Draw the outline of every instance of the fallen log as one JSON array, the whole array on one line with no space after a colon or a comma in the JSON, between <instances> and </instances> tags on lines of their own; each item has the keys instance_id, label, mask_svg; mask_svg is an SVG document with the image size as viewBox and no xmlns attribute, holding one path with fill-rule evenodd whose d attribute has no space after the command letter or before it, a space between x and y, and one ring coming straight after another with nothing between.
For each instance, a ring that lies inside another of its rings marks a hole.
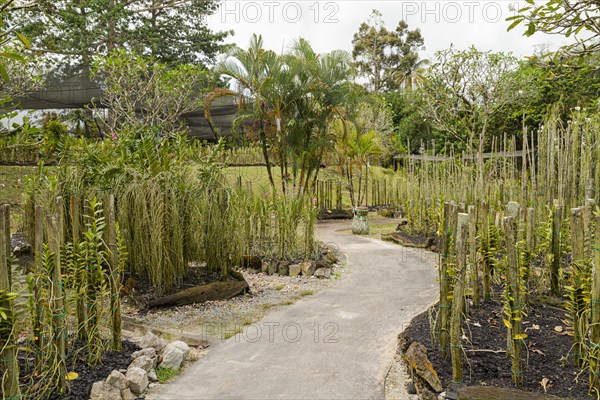
<instances>
[{"instance_id":1,"label":"fallen log","mask_svg":"<svg viewBox=\"0 0 600 400\"><path fill-rule=\"evenodd\" d=\"M327 220L348 219L352 219L353 215L352 210L321 210L318 215L318 220Z\"/></svg>"},{"instance_id":2,"label":"fallen log","mask_svg":"<svg viewBox=\"0 0 600 400\"><path fill-rule=\"evenodd\" d=\"M166 296L150 301L147 305L148 308L171 306L178 306L197 303L202 303L207 301L222 300L231 298L249 288L248 283L244 280L241 281L232 281L216 282L191 288Z\"/></svg>"},{"instance_id":3,"label":"fallen log","mask_svg":"<svg viewBox=\"0 0 600 400\"><path fill-rule=\"evenodd\" d=\"M434 239L430 237L409 237L402 234L398 232L381 234L381 239L385 241L389 241L394 242L401 245L405 247L420 248L424 249L428 248L434 244Z\"/></svg>"}]
</instances>

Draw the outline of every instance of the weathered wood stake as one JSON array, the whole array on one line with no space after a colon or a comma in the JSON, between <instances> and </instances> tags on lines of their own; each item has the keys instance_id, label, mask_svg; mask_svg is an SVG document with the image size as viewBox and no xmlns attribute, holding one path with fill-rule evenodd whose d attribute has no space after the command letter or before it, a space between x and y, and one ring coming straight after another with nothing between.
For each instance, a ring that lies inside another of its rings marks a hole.
<instances>
[{"instance_id":1,"label":"weathered wood stake","mask_svg":"<svg viewBox=\"0 0 600 400\"><path fill-rule=\"evenodd\" d=\"M464 213L458 213L457 229L456 252L456 266L452 302L452 308L450 334L451 338L452 368L452 381L455 383L462 383L463 376L462 365L462 317L464 306L464 302L466 271L466 259L469 215Z\"/></svg>"},{"instance_id":2,"label":"weathered wood stake","mask_svg":"<svg viewBox=\"0 0 600 400\"><path fill-rule=\"evenodd\" d=\"M63 393L66 389L66 383L65 379L66 369L65 361L66 351L66 335L65 322L66 313L64 308L63 289L63 284L61 270L61 248L62 244L61 237L61 230L59 227L59 219L56 214L46 216L46 229L48 237L48 246L50 251L53 255L54 265L52 272L52 282L51 297L52 311L53 341L56 347L56 361L59 369L58 388L59 393ZM61 201L57 197L57 204Z\"/></svg>"},{"instance_id":3,"label":"weathered wood stake","mask_svg":"<svg viewBox=\"0 0 600 400\"><path fill-rule=\"evenodd\" d=\"M469 258L470 280L473 303L477 308L480 304L479 275L477 261L476 231L477 223L477 208L473 205L468 206L469 224L468 233L469 253L468 260Z\"/></svg>"},{"instance_id":4,"label":"weathered wood stake","mask_svg":"<svg viewBox=\"0 0 600 400\"><path fill-rule=\"evenodd\" d=\"M9 294L11 291L9 256L7 243L10 243L10 230L5 227L10 228L10 205L0 206L0 306L7 317L0 319L0 365L2 369L2 381L3 397L6 399L19 399L21 395L19 384L19 366L17 358L17 349L15 341L14 328L13 302Z\"/></svg>"},{"instance_id":5,"label":"weathered wood stake","mask_svg":"<svg viewBox=\"0 0 600 400\"><path fill-rule=\"evenodd\" d=\"M562 212L562 208L560 205L556 205L553 210L552 231L552 242L551 249L553 257L551 267L551 291L552 295L557 296L559 295L559 276L561 252L561 246Z\"/></svg>"},{"instance_id":6,"label":"weathered wood stake","mask_svg":"<svg viewBox=\"0 0 600 400\"><path fill-rule=\"evenodd\" d=\"M600 216L595 216L595 233L592 277L591 300L590 350L589 356L590 362L589 384L590 394L596 396L600 395L599 367L600 365Z\"/></svg>"},{"instance_id":7,"label":"weathered wood stake","mask_svg":"<svg viewBox=\"0 0 600 400\"><path fill-rule=\"evenodd\" d=\"M518 385L522 383L522 371L521 367L522 359L522 341L523 339L521 330L522 324L522 309L523 305L521 297L521 281L517 259L514 230L514 217L504 217L503 221L505 233L505 242L507 254L507 283L509 291L510 321L510 325L507 329L510 340L507 347L507 352L512 359L512 371L513 382Z\"/></svg>"}]
</instances>

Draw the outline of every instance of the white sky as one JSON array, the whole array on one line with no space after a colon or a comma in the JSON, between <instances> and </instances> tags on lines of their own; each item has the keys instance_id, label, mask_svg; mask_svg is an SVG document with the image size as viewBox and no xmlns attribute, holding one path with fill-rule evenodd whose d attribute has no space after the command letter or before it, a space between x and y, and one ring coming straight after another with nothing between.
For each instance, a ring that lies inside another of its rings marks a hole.
<instances>
[{"instance_id":1,"label":"white sky","mask_svg":"<svg viewBox=\"0 0 600 400\"><path fill-rule=\"evenodd\" d=\"M548 45L553 49L565 43L564 39L554 36L548 36L537 33L529 38L522 36L525 27L521 26L507 33L508 22L504 20L511 15L510 5L525 4L515 0L492 1L488 0L459 1L445 0L406 1L398 0L376 1L343 0L333 1L298 0L294 1L268 0L222 0L218 12L208 18L208 26L215 30L235 30L235 35L227 40L246 48L252 33L262 34L267 48L280 52L298 37L306 38L317 52L322 53L337 49L351 51L353 34L358 30L359 25L369 17L371 10L376 9L382 12L384 22L389 29L394 29L402 18L407 21L410 29L420 28L425 41L425 47L421 56L430 59L434 51L447 48L452 44L461 49L474 45L481 50L488 50L510 52L519 57L532 54L538 45Z\"/></svg>"}]
</instances>

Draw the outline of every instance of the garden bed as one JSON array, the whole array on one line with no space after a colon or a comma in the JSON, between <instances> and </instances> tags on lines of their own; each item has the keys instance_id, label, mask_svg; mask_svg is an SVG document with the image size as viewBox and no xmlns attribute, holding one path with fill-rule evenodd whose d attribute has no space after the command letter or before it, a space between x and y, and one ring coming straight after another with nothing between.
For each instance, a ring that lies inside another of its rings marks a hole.
<instances>
[{"instance_id":1,"label":"garden bed","mask_svg":"<svg viewBox=\"0 0 600 400\"><path fill-rule=\"evenodd\" d=\"M140 348L134 343L127 340L122 340L122 352L110 351L104 354L99 365L91 369L86 363L87 351L82 343L76 342L67 355L66 364L67 372L74 372L78 375L76 379L68 381L68 393L61 395L56 394L49 397L48 400L77 400L89 398L90 391L94 382L104 380L113 370L126 369L132 360L131 354ZM27 387L31 382L31 359L26 359L27 353L21 352L19 358L20 375L22 388Z\"/></svg>"},{"instance_id":2,"label":"garden bed","mask_svg":"<svg viewBox=\"0 0 600 400\"><path fill-rule=\"evenodd\" d=\"M239 271L249 285L249 290L230 299L210 301L202 303L149 309L144 306L147 302L159 296L147 283L139 280L126 282L124 286L128 292L124 299L122 308L124 316L128 317L147 325L186 332L190 334L199 335L207 340L215 339L220 340L226 339L241 330L245 326L260 319L274 308L292 304L304 297L312 295L336 283L344 270L343 264L339 262L330 268L330 278L319 278L315 276L295 276L272 274L249 268ZM192 268L188 279L175 285L169 293L218 280L218 276L207 272L205 268Z\"/></svg>"},{"instance_id":3,"label":"garden bed","mask_svg":"<svg viewBox=\"0 0 600 400\"><path fill-rule=\"evenodd\" d=\"M523 330L529 336L525 341L523 368L523 385L518 388L530 392L545 393L568 398L579 399L588 398L588 373L573 365L572 359L568 355L573 343L573 337L568 334L569 329L565 322L565 310L554 306L539 303L529 307L527 311L528 316L523 320ZM464 369L464 384L471 386L481 385L514 388L511 373L511 362L504 351L506 347L506 329L503 322L502 306L500 302L489 301L484 303L478 308L470 308L463 325ZM426 346L428 350L427 354L444 387L449 389L452 378L452 370L450 357L444 360L437 349L437 344L433 344L430 335L430 319L427 311L413 319L410 325L400 336L400 351L404 352L412 342L416 341Z\"/></svg>"}]
</instances>

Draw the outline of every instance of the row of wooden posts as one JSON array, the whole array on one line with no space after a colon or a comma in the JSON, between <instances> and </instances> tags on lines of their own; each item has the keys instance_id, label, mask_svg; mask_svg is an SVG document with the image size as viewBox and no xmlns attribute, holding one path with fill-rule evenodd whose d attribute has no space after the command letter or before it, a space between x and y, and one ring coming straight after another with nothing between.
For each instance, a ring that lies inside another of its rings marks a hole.
<instances>
[{"instance_id":1,"label":"row of wooden posts","mask_svg":"<svg viewBox=\"0 0 600 400\"><path fill-rule=\"evenodd\" d=\"M318 203L318 207L322 210L339 210L343 209L343 190L344 184L342 180L318 180L315 190L315 196ZM372 206L392 205L398 198L398 190L394 191L391 182L385 179L372 179L370 182L371 187L370 196L365 196L365 204Z\"/></svg>"},{"instance_id":2,"label":"row of wooden posts","mask_svg":"<svg viewBox=\"0 0 600 400\"><path fill-rule=\"evenodd\" d=\"M74 290L86 294L77 296L76 304L73 308L66 300L65 280L67 272L65 268L67 254L66 242L70 241L74 247L85 240L86 224L82 228L81 222L93 212L88 203L73 195L69 202L67 218L65 203L62 197L57 197L53 206L55 213L50 213L40 205L35 206L35 229L33 251L35 258L33 269L29 271L13 270L19 273L23 273L38 277L29 288L13 288L12 270L13 261L10 228L10 205L0 206L0 307L7 316L0 321L0 339L3 398L17 399L21 397L20 376L16 342L17 324L14 309L19 297L33 297L33 307L29 310L32 329L30 338L34 354L34 367L38 374L47 372L49 366L42 364L50 360L58 369L57 374L49 374L49 379L57 379L47 385L62 393L66 390L66 355L69 342L76 338L88 342L89 346L100 346L99 310L105 306L98 303L98 281L86 276L86 266L76 271L77 277L72 277L78 286ZM114 196L106 195L103 212L105 229L103 238L108 269L107 275L110 285L110 303L112 346L115 350L121 350L120 275ZM42 267L50 256L53 270L44 272ZM76 326L76 335L69 336L69 320ZM44 314L49 312L52 326L46 326L48 318ZM85 202L84 213L80 210ZM43 292L49 293L45 300ZM52 276L43 276L47 272Z\"/></svg>"},{"instance_id":3,"label":"row of wooden posts","mask_svg":"<svg viewBox=\"0 0 600 400\"><path fill-rule=\"evenodd\" d=\"M507 335L506 353L512 359L512 374L515 384L522 383L522 355L524 339L528 336L522 332L522 324L529 292L529 284L535 275L530 266L536 251L536 216L534 208L521 207L517 202L509 202L504 212L498 211L493 215L485 202L477 206L446 202L444 206L439 270L440 292L439 310L436 334L441 353L445 357L450 351L454 383L463 382L462 322L466 307L466 298L470 296L473 306L478 307L482 299L491 300L491 277L501 271L494 271L503 256L506 261L506 280L503 299L506 317ZM600 365L600 270L600 215L593 215L592 208L594 200L587 200L585 206L571 209L569 213L572 255L570 280L564 289L572 299L570 312L574 331L573 359L577 366L584 367L584 360L589 359L589 371L590 393L600 393L598 377ZM561 296L560 268L563 251L561 247L566 245L561 238L563 215L562 206L555 204L550 223L552 228L551 259L549 270L551 294ZM503 240L496 249L490 247L490 219L495 220L496 229L503 232ZM589 334L589 347L585 342Z\"/></svg>"}]
</instances>

